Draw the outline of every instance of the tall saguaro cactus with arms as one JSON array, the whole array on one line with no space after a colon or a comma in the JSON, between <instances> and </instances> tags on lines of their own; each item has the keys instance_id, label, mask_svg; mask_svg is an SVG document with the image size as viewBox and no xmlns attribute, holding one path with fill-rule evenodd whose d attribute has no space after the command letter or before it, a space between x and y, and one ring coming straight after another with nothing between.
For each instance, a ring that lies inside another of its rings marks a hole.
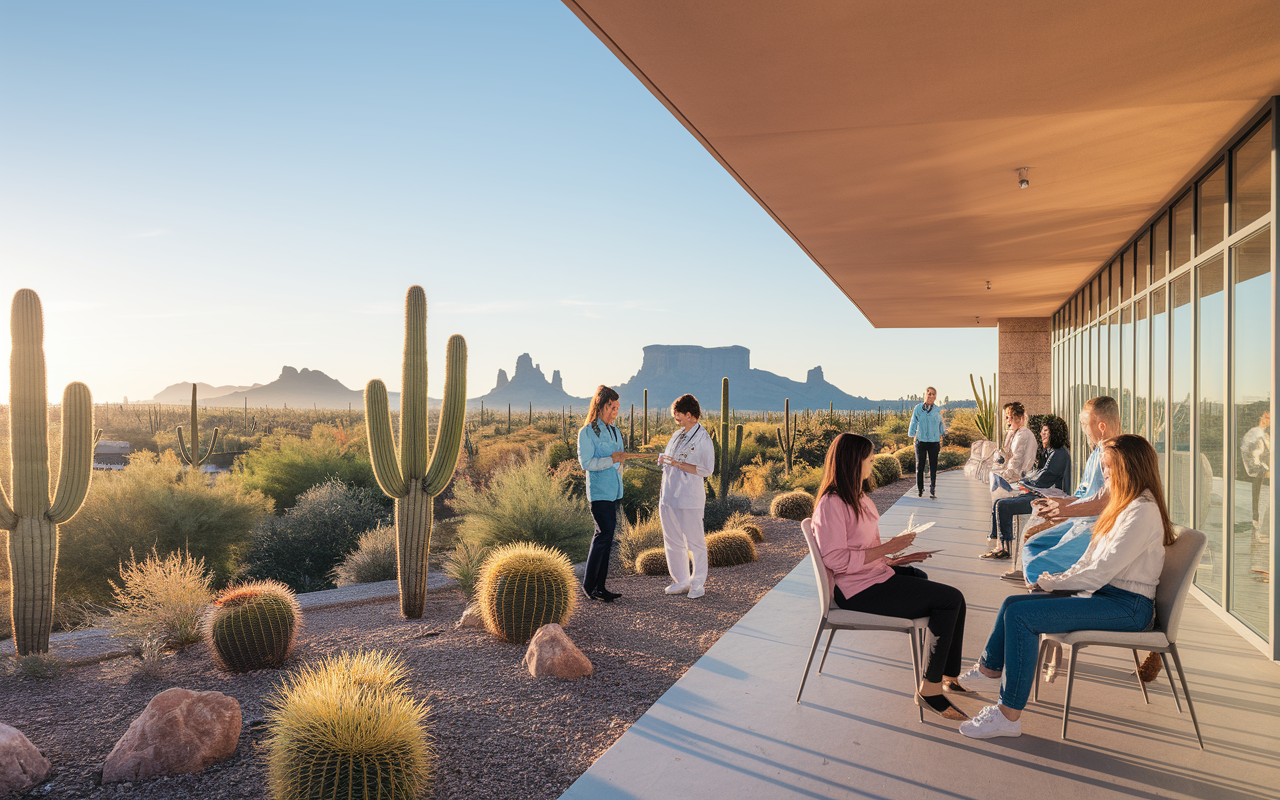
<instances>
[{"instance_id":1,"label":"tall saguaro cactus with arms","mask_svg":"<svg viewBox=\"0 0 1280 800\"><path fill-rule=\"evenodd\" d=\"M735 430L736 435L734 444L731 449L729 438L730 421L729 390L729 380L726 376L722 380L719 447L720 451L717 465L720 479L719 499L727 498L736 470L744 433L744 425L737 424Z\"/></svg>"},{"instance_id":2,"label":"tall saguaro cactus with arms","mask_svg":"<svg viewBox=\"0 0 1280 800\"><path fill-rule=\"evenodd\" d=\"M59 525L74 517L87 494L91 473L94 441L91 391L81 382L70 383L63 393L61 461L58 484L52 501L49 496L48 427L42 308L37 293L24 288L14 295L11 320L12 342L10 390L10 423L12 462L12 502L0 487L0 527L9 530L8 554L12 584L11 609L16 648L19 656L48 652L52 623Z\"/></svg>"},{"instance_id":3,"label":"tall saguaro cactus with arms","mask_svg":"<svg viewBox=\"0 0 1280 800\"><path fill-rule=\"evenodd\" d=\"M188 449L183 436L182 426L177 426L177 433L179 445L179 454L182 460L195 469L199 469L214 451L220 434L220 429L215 427L204 455L200 455L199 438L197 423L197 385L193 381L190 417L191 445Z\"/></svg>"},{"instance_id":4,"label":"tall saguaro cactus with arms","mask_svg":"<svg viewBox=\"0 0 1280 800\"><path fill-rule=\"evenodd\" d=\"M466 365L467 355L465 339L458 335L451 336L448 343L444 397L433 454L429 443L428 418L425 293L420 286L411 286L406 295L405 330L400 425L400 446L397 450L391 426L387 390L382 380L372 379L366 387L365 400L371 458L375 477L383 492L395 500L398 575L402 615L415 620L424 614L433 499L447 487L458 461L465 424Z\"/></svg>"}]
</instances>

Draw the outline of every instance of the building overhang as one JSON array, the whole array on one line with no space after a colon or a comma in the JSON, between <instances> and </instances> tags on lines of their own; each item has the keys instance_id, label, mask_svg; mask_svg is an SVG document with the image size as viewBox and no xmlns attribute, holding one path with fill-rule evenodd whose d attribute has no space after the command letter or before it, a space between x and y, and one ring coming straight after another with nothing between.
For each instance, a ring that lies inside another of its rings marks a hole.
<instances>
[{"instance_id":1,"label":"building overhang","mask_svg":"<svg viewBox=\"0 0 1280 800\"><path fill-rule=\"evenodd\" d=\"M953 327L995 324L1002 317L1047 317L1224 145L1230 133L1280 89L1280 15L1273 0L1033 3L993 0L958 3L942 0L778 3L774 0L693 0L629 3L613 0L563 0L761 205L876 327ZM1019 190L1017 168L1026 166L1029 188Z\"/></svg>"}]
</instances>

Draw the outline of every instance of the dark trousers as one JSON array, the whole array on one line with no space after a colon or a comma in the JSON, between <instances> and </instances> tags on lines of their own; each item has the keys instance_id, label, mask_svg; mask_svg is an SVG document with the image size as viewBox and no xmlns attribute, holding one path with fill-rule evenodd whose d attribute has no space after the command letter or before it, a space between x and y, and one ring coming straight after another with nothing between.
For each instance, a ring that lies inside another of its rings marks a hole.
<instances>
[{"instance_id":1,"label":"dark trousers","mask_svg":"<svg viewBox=\"0 0 1280 800\"><path fill-rule=\"evenodd\" d=\"M850 598L845 598L839 588L835 589L834 598L838 607L859 612L911 619L930 616L929 630L933 640L926 652L925 681L940 682L943 676L958 677L960 673L966 611L966 605L962 592L948 585L928 580L925 572L910 566L892 567L895 574L886 581L867 588Z\"/></svg>"},{"instance_id":2,"label":"dark trousers","mask_svg":"<svg viewBox=\"0 0 1280 800\"><path fill-rule=\"evenodd\" d=\"M917 488L919 493L923 493L924 487L924 479L925 459L927 455L930 473L930 492L934 494L936 487L936 476L941 443L937 442L922 442L917 440L915 444Z\"/></svg>"},{"instance_id":3,"label":"dark trousers","mask_svg":"<svg viewBox=\"0 0 1280 800\"><path fill-rule=\"evenodd\" d=\"M992 509L992 528L988 539L997 539L997 533L1005 550L1010 550L1013 539L1013 530L1012 523L1015 516L1031 513L1033 497L1029 494L1016 497L1002 498L994 502Z\"/></svg>"},{"instance_id":4,"label":"dark trousers","mask_svg":"<svg viewBox=\"0 0 1280 800\"><path fill-rule=\"evenodd\" d=\"M610 557L621 501L591 501L590 506L595 524L595 528L586 564L583 586L588 594L605 588Z\"/></svg>"}]
</instances>

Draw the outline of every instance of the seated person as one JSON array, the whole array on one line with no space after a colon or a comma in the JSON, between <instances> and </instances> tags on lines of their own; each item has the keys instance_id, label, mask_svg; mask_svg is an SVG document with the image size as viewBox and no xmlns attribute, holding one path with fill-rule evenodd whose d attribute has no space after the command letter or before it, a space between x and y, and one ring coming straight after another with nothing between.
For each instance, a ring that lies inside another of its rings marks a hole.
<instances>
[{"instance_id":1,"label":"seated person","mask_svg":"<svg viewBox=\"0 0 1280 800\"><path fill-rule=\"evenodd\" d=\"M1046 421L1041 427L1040 432L1043 454L1040 468L1026 475L1021 482L1023 486L1041 489L1051 488L1064 491L1070 470L1071 459L1068 447L1069 443L1065 426L1061 426L1056 429ZM989 537L993 545L991 551L979 557L993 559L1009 559L1012 553L1013 528L1012 523L1014 516L1031 514L1034 495L1022 494L1019 496L997 499L992 508L992 525Z\"/></svg>"},{"instance_id":2,"label":"seated person","mask_svg":"<svg viewBox=\"0 0 1280 800\"><path fill-rule=\"evenodd\" d=\"M1006 428L1005 446L996 454L996 464L992 469L992 474L999 476L1010 484L1020 481L1026 473L1034 468L1037 450L1035 437L1027 426L1027 414L1022 403L1015 401L1003 405L1003 417Z\"/></svg>"},{"instance_id":3,"label":"seated person","mask_svg":"<svg viewBox=\"0 0 1280 800\"><path fill-rule=\"evenodd\" d=\"M929 557L924 552L890 557L911 545L917 534L908 531L882 543L878 526L879 513L868 495L875 449L870 439L851 433L840 433L832 442L825 460L824 475L811 523L822 561L832 578L834 601L840 608L866 613L911 619L928 616L932 642L927 654L924 676L916 691L916 703L948 719L963 720L968 717L943 696L943 680L949 683L948 690L963 691L955 682L960 670L966 610L965 600L960 590L928 579L924 572L910 565Z\"/></svg>"},{"instance_id":4,"label":"seated person","mask_svg":"<svg viewBox=\"0 0 1280 800\"><path fill-rule=\"evenodd\" d=\"M1029 538L1022 547L1023 575L1014 574L1011 578L1020 581L1029 576L1033 578L1041 572L1062 572L1074 565L1087 547L1092 526L1108 501L1100 463L1101 442L1120 433L1119 408L1114 398L1104 395L1087 401L1080 415L1081 427L1093 449L1086 463L1081 482L1074 494L1075 498L1041 499L1033 501L1033 507L1042 518L1059 523Z\"/></svg>"},{"instance_id":5,"label":"seated person","mask_svg":"<svg viewBox=\"0 0 1280 800\"><path fill-rule=\"evenodd\" d=\"M1151 628L1155 613L1154 598L1164 563L1165 548L1175 541L1162 490L1162 482L1154 449L1140 436L1126 434L1104 441L1101 459L1111 498L1097 521L1083 557L1066 572L1038 574L1030 586L1032 593L1006 597L980 660L960 677L962 687L970 691L999 691L999 705L988 706L959 728L964 736L980 739L1021 735L1020 717L1034 682L1040 633L1070 633L1077 630L1140 631Z\"/></svg>"}]
</instances>

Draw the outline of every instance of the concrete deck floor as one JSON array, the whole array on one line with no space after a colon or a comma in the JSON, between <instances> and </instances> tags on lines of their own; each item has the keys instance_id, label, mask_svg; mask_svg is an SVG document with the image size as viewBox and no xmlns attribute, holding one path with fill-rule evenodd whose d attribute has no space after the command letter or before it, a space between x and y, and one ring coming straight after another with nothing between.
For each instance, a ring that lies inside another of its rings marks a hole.
<instances>
[{"instance_id":1,"label":"concrete deck floor","mask_svg":"<svg viewBox=\"0 0 1280 800\"><path fill-rule=\"evenodd\" d=\"M1179 644L1207 748L1199 750L1188 714L1177 714L1165 675L1149 686L1151 705L1144 705L1128 651L1092 647L1082 654L1074 691L1069 741L1059 739L1065 672L1054 684L1042 684L1041 702L1028 705L1021 738L973 741L959 735L953 724L929 716L920 724L912 698L911 659L906 635L876 632L838 632L823 674L818 676L816 658L800 705L794 698L816 626L816 594L812 568L807 558L731 629L562 796L562 800L662 799L686 797L795 798L1090 798L1182 798L1211 799L1280 798L1280 666L1266 659L1195 599L1188 599ZM939 501L904 496L881 520L885 533L902 530L910 513L939 523L916 542L946 549L923 566L934 578L962 588L970 606L965 642L966 667L979 654L1001 600L1017 587L996 578L1009 564L979 560L989 525L987 491L954 470L939 476ZM971 714L985 703L969 697L959 702Z\"/></svg>"}]
</instances>

